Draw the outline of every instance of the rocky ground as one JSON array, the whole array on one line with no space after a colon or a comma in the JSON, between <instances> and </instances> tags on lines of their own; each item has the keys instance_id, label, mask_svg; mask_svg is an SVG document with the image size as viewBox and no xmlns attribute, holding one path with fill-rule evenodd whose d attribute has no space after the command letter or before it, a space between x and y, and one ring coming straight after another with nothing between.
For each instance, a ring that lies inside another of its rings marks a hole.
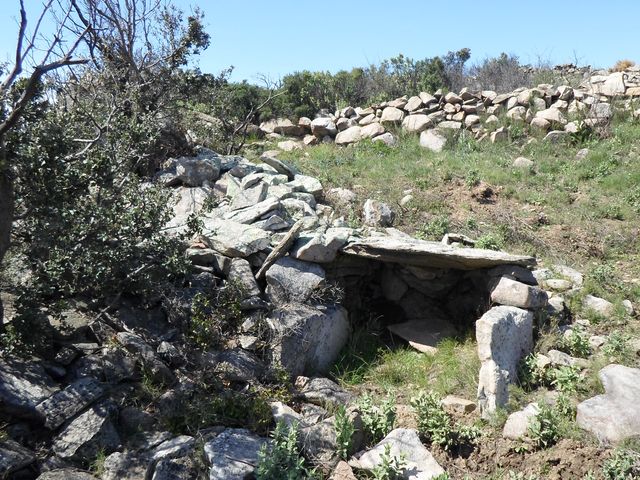
<instances>
[{"instance_id":1,"label":"rocky ground","mask_svg":"<svg viewBox=\"0 0 640 480\"><path fill-rule=\"evenodd\" d=\"M611 478L632 478L638 472L631 452L614 465L619 451L612 448L640 434L638 342L630 333L636 322L635 297L615 303L584 292L584 274L561 264L536 265L535 258L474 247L475 239L449 233L439 243L419 240L393 228L396 207L372 198L365 199L359 225L340 215L339 202L352 202L356 194L347 189L325 191L321 182L268 153L253 162L239 156L222 156L202 148L196 156L171 160L155 178L173 191L174 216L167 226L167 235L191 234L185 253L193 267L188 285L149 305L124 294L98 313L80 298L61 314L40 319L49 333L49 350L37 357L14 351L0 358L0 396L1 408L0 475L10 478L68 479L285 478L265 471L266 464L287 449L273 431L275 424L296 425L298 435L287 450L321 478L390 478L395 457L401 478ZM439 343L449 337L474 337L479 369L473 372L475 395L467 398L444 396L423 411L405 391L385 407L380 398L367 396L376 386L353 388L330 378L333 367L374 307L386 309L383 334L422 356L437 355ZM463 122L472 130L477 109L504 105L527 116L527 105L538 99L546 103L529 122L546 116L584 105L608 105L607 96L634 89L632 72L591 82L599 89L584 93L566 88L518 91L499 99L487 93L416 97L369 112L352 110L359 120L345 112L336 123L326 116L308 124L315 138L322 138L319 125L335 131L336 143L345 143L346 133L385 123L397 109L401 118L428 116L419 110L435 105L444 122ZM13 322L12 293L3 291L4 323ZM624 337L614 327L625 324Z\"/></svg>"}]
</instances>

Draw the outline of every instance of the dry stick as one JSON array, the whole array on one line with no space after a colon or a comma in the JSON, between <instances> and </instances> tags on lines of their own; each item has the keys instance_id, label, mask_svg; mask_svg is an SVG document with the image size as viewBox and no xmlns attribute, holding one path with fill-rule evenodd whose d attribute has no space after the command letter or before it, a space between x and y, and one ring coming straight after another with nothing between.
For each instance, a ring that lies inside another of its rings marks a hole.
<instances>
[{"instance_id":1,"label":"dry stick","mask_svg":"<svg viewBox=\"0 0 640 480\"><path fill-rule=\"evenodd\" d=\"M287 254L287 253L297 238L305 223L305 219L304 218L297 221L292 227L286 235L267 257L256 275L256 279L260 280L265 274L268 269L280 258Z\"/></svg>"}]
</instances>

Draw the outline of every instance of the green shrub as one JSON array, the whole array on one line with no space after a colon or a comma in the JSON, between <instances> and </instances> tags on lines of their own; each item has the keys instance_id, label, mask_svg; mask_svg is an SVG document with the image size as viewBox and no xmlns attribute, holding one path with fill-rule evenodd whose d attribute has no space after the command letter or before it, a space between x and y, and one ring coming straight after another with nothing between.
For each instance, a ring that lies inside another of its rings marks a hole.
<instances>
[{"instance_id":1,"label":"green shrub","mask_svg":"<svg viewBox=\"0 0 640 480\"><path fill-rule=\"evenodd\" d=\"M573 366L559 366L554 368L548 369L547 376L551 385L561 392L566 393L576 392L581 378L580 375L580 371L579 367Z\"/></svg>"},{"instance_id":2,"label":"green shrub","mask_svg":"<svg viewBox=\"0 0 640 480\"><path fill-rule=\"evenodd\" d=\"M298 446L298 428L297 423L288 428L283 422L278 422L271 436L272 440L271 446L263 445L259 453L259 461L256 470L256 480L305 480L315 477L315 471L308 469L305 465L305 460L301 455Z\"/></svg>"},{"instance_id":3,"label":"green shrub","mask_svg":"<svg viewBox=\"0 0 640 480\"><path fill-rule=\"evenodd\" d=\"M608 336L605 343L602 348L602 352L609 357L620 359L626 356L629 352L628 342L630 338L626 333L619 331L613 331Z\"/></svg>"},{"instance_id":4,"label":"green shrub","mask_svg":"<svg viewBox=\"0 0 640 480\"><path fill-rule=\"evenodd\" d=\"M429 222L423 225L423 227L417 232L415 236L421 239L436 240L440 240L449 230L450 225L449 222L449 218L446 216L438 216Z\"/></svg>"},{"instance_id":5,"label":"green shrub","mask_svg":"<svg viewBox=\"0 0 640 480\"><path fill-rule=\"evenodd\" d=\"M441 446L446 450L463 445L467 445L474 444L481 437L482 433L477 427L464 425L454 425L450 416L445 412L440 403L440 399L432 392L421 392L419 395L411 399L411 405L416 412L418 424L418 431L430 442Z\"/></svg>"},{"instance_id":6,"label":"green shrub","mask_svg":"<svg viewBox=\"0 0 640 480\"><path fill-rule=\"evenodd\" d=\"M352 445L352 436L355 430L354 425L347 413L346 408L342 405L340 405L335 412L335 417L334 426L336 433L337 452L339 457L344 460L348 459Z\"/></svg>"},{"instance_id":7,"label":"green shrub","mask_svg":"<svg viewBox=\"0 0 640 480\"><path fill-rule=\"evenodd\" d=\"M528 428L528 433L534 447L539 449L543 448L547 448L555 444L560 439L560 418L558 412L554 408L544 403L540 408L539 413L530 420Z\"/></svg>"},{"instance_id":8,"label":"green shrub","mask_svg":"<svg viewBox=\"0 0 640 480\"><path fill-rule=\"evenodd\" d=\"M588 357L591 353L591 349L587 335L577 329L572 329L570 332L562 336L558 348L563 351L575 357L584 358Z\"/></svg>"},{"instance_id":9,"label":"green shrub","mask_svg":"<svg viewBox=\"0 0 640 480\"><path fill-rule=\"evenodd\" d=\"M381 454L380 461L372 471L373 479L376 480L398 480L402 478L405 470L405 462L403 454L399 457L391 455L391 444L385 444L383 453Z\"/></svg>"},{"instance_id":10,"label":"green shrub","mask_svg":"<svg viewBox=\"0 0 640 480\"><path fill-rule=\"evenodd\" d=\"M502 249L503 243L500 238L494 235L490 234L485 234L478 238L475 244L475 248L493 250L498 251Z\"/></svg>"},{"instance_id":11,"label":"green shrub","mask_svg":"<svg viewBox=\"0 0 640 480\"><path fill-rule=\"evenodd\" d=\"M602 470L603 475L606 480L632 480L640 477L640 456L638 453L628 450L621 450L616 451L604 464Z\"/></svg>"},{"instance_id":12,"label":"green shrub","mask_svg":"<svg viewBox=\"0 0 640 480\"><path fill-rule=\"evenodd\" d=\"M242 319L242 313L240 307L240 302L243 296L242 289L236 284L230 282L223 287L215 289L211 294L199 292L194 296L191 307L191 315L187 330L187 336L196 346L206 349L220 346L228 335L236 331Z\"/></svg>"},{"instance_id":13,"label":"green shrub","mask_svg":"<svg viewBox=\"0 0 640 480\"><path fill-rule=\"evenodd\" d=\"M386 436L394 428L396 416L396 411L393 399L390 397L379 405L374 404L371 395L366 394L360 397L357 405L360 412L366 435L371 443L376 443Z\"/></svg>"}]
</instances>

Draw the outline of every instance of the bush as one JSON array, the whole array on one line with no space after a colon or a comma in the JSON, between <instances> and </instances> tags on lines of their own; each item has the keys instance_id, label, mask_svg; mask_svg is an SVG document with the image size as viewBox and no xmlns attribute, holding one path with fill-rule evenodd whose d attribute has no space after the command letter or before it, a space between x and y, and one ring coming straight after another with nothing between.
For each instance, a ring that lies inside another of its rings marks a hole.
<instances>
[{"instance_id":1,"label":"bush","mask_svg":"<svg viewBox=\"0 0 640 480\"><path fill-rule=\"evenodd\" d=\"M475 87L487 90L493 90L501 93L513 91L515 89L529 84L530 80L530 76L521 66L517 56L503 53L500 56L486 59L470 68L470 75L473 79Z\"/></svg>"},{"instance_id":2,"label":"bush","mask_svg":"<svg viewBox=\"0 0 640 480\"><path fill-rule=\"evenodd\" d=\"M379 464L372 470L373 478L375 480L398 480L402 478L405 470L405 462L403 456L397 457L391 455L391 444L385 444L383 453L381 455Z\"/></svg>"},{"instance_id":3,"label":"bush","mask_svg":"<svg viewBox=\"0 0 640 480\"><path fill-rule=\"evenodd\" d=\"M381 405L375 405L370 394L364 394L359 400L357 405L360 412L366 435L370 443L376 443L386 436L394 428L396 416L396 411L394 402L392 398L387 398Z\"/></svg>"},{"instance_id":4,"label":"bush","mask_svg":"<svg viewBox=\"0 0 640 480\"><path fill-rule=\"evenodd\" d=\"M584 358L588 357L591 353L591 348L587 336L577 329L572 329L570 332L562 336L558 348L563 351L575 357Z\"/></svg>"},{"instance_id":5,"label":"bush","mask_svg":"<svg viewBox=\"0 0 640 480\"><path fill-rule=\"evenodd\" d=\"M352 422L347 413L346 408L341 404L337 409L335 415L334 427L336 432L336 437L337 451L338 455L341 459L346 460L350 453L352 445L352 436L355 430Z\"/></svg>"},{"instance_id":6,"label":"bush","mask_svg":"<svg viewBox=\"0 0 640 480\"><path fill-rule=\"evenodd\" d=\"M559 414L549 405L543 404L540 408L539 413L531 419L528 428L529 435L534 447L539 449L543 448L547 448L555 444L560 439L560 421Z\"/></svg>"},{"instance_id":7,"label":"bush","mask_svg":"<svg viewBox=\"0 0 640 480\"><path fill-rule=\"evenodd\" d=\"M298 437L298 428L297 423L288 428L283 422L278 422L275 429L272 433L272 443L271 447L265 445L260 449L259 456L259 462L256 469L256 480L304 480L316 477L315 472L306 468L304 459L300 454L297 441Z\"/></svg>"},{"instance_id":8,"label":"bush","mask_svg":"<svg viewBox=\"0 0 640 480\"><path fill-rule=\"evenodd\" d=\"M602 470L603 475L606 480L630 480L638 478L640 475L640 456L638 453L622 449L614 452L613 456L604 463Z\"/></svg>"},{"instance_id":9,"label":"bush","mask_svg":"<svg viewBox=\"0 0 640 480\"><path fill-rule=\"evenodd\" d=\"M626 70L631 67L635 66L636 64L635 62L628 59L624 59L622 60L618 60L614 65L611 70L614 72L622 72Z\"/></svg>"},{"instance_id":10,"label":"bush","mask_svg":"<svg viewBox=\"0 0 640 480\"><path fill-rule=\"evenodd\" d=\"M415 410L418 420L418 431L430 442L441 446L446 450L450 450L451 448L474 444L481 437L482 433L477 427L462 425L454 425L449 415L445 412L440 403L440 399L432 392L422 392L411 400L411 405Z\"/></svg>"}]
</instances>

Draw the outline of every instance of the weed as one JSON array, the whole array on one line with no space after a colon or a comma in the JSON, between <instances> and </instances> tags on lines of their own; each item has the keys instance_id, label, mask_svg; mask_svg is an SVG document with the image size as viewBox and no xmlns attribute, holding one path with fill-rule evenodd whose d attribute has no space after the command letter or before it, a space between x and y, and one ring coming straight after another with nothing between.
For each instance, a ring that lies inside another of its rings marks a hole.
<instances>
[{"instance_id":1,"label":"weed","mask_svg":"<svg viewBox=\"0 0 640 480\"><path fill-rule=\"evenodd\" d=\"M220 346L226 335L236 330L242 318L240 303L243 293L241 287L233 283L229 283L223 287L216 289L214 295L207 295L201 292L197 293L192 301L191 314L187 335L196 345L204 349Z\"/></svg>"},{"instance_id":2,"label":"weed","mask_svg":"<svg viewBox=\"0 0 640 480\"><path fill-rule=\"evenodd\" d=\"M334 427L336 432L336 437L337 451L338 455L341 459L346 460L350 453L352 445L352 436L355 430L352 422L347 413L346 408L341 404L337 409L335 413Z\"/></svg>"},{"instance_id":3,"label":"weed","mask_svg":"<svg viewBox=\"0 0 640 480\"><path fill-rule=\"evenodd\" d=\"M580 368L573 366L559 366L548 370L547 375L551 385L561 392L566 393L572 393L577 391L580 380Z\"/></svg>"},{"instance_id":4,"label":"weed","mask_svg":"<svg viewBox=\"0 0 640 480\"><path fill-rule=\"evenodd\" d=\"M539 449L543 448L547 448L555 444L560 439L560 430L559 425L560 421L558 413L549 405L543 404L540 408L539 413L532 418L529 423L528 430L529 435L534 447Z\"/></svg>"},{"instance_id":5,"label":"weed","mask_svg":"<svg viewBox=\"0 0 640 480\"><path fill-rule=\"evenodd\" d=\"M396 456L391 454L391 444L384 444L384 450L380 457L380 461L372 471L373 477L374 480L398 480L402 478L405 470L405 462L404 455Z\"/></svg>"},{"instance_id":6,"label":"weed","mask_svg":"<svg viewBox=\"0 0 640 480\"><path fill-rule=\"evenodd\" d=\"M270 447L265 444L259 451L259 459L256 471L256 480L301 480L315 477L315 471L307 469L304 459L301 455L298 446L298 428L297 423L288 428L283 422L279 422L271 435L272 443Z\"/></svg>"},{"instance_id":7,"label":"weed","mask_svg":"<svg viewBox=\"0 0 640 480\"><path fill-rule=\"evenodd\" d=\"M561 350L575 357L584 358L588 357L591 353L591 348L587 336L577 329L573 329L568 333L561 337L558 347Z\"/></svg>"},{"instance_id":8,"label":"weed","mask_svg":"<svg viewBox=\"0 0 640 480\"><path fill-rule=\"evenodd\" d=\"M613 331L608 337L602 348L602 352L611 359L620 359L628 356L629 350L628 343L629 339L629 335L620 331Z\"/></svg>"},{"instance_id":9,"label":"weed","mask_svg":"<svg viewBox=\"0 0 640 480\"><path fill-rule=\"evenodd\" d=\"M418 238L428 240L440 240L449 230L450 225L448 217L444 216L437 216L432 220L424 225L415 235Z\"/></svg>"},{"instance_id":10,"label":"weed","mask_svg":"<svg viewBox=\"0 0 640 480\"><path fill-rule=\"evenodd\" d=\"M105 466L106 454L104 449L99 449L96 454L95 459L90 463L89 469L96 477L101 478L105 472Z\"/></svg>"},{"instance_id":11,"label":"weed","mask_svg":"<svg viewBox=\"0 0 640 480\"><path fill-rule=\"evenodd\" d=\"M391 397L387 398L381 405L374 405L371 395L366 394L360 397L357 406L360 411L362 420L366 435L371 443L376 443L386 436L395 426L396 412L394 401Z\"/></svg>"},{"instance_id":12,"label":"weed","mask_svg":"<svg viewBox=\"0 0 640 480\"><path fill-rule=\"evenodd\" d=\"M603 475L606 480L632 480L638 478L640 475L640 454L627 450L617 450L610 459L607 460L604 464L602 470Z\"/></svg>"},{"instance_id":13,"label":"weed","mask_svg":"<svg viewBox=\"0 0 640 480\"><path fill-rule=\"evenodd\" d=\"M537 387L545 384L547 378L545 369L539 363L537 354L531 353L524 357L519 364L518 375L518 380L521 386L527 391L531 391Z\"/></svg>"},{"instance_id":14,"label":"weed","mask_svg":"<svg viewBox=\"0 0 640 480\"><path fill-rule=\"evenodd\" d=\"M446 450L464 445L470 445L475 443L483 433L476 427L464 425L453 425L452 419L444 410L441 405L438 397L432 392L421 392L419 395L411 399L411 405L416 412L418 424L418 431L430 442L441 446Z\"/></svg>"},{"instance_id":15,"label":"weed","mask_svg":"<svg viewBox=\"0 0 640 480\"><path fill-rule=\"evenodd\" d=\"M475 248L493 250L497 251L502 249L503 243L501 239L494 235L490 234L485 234L478 238L475 244Z\"/></svg>"}]
</instances>

